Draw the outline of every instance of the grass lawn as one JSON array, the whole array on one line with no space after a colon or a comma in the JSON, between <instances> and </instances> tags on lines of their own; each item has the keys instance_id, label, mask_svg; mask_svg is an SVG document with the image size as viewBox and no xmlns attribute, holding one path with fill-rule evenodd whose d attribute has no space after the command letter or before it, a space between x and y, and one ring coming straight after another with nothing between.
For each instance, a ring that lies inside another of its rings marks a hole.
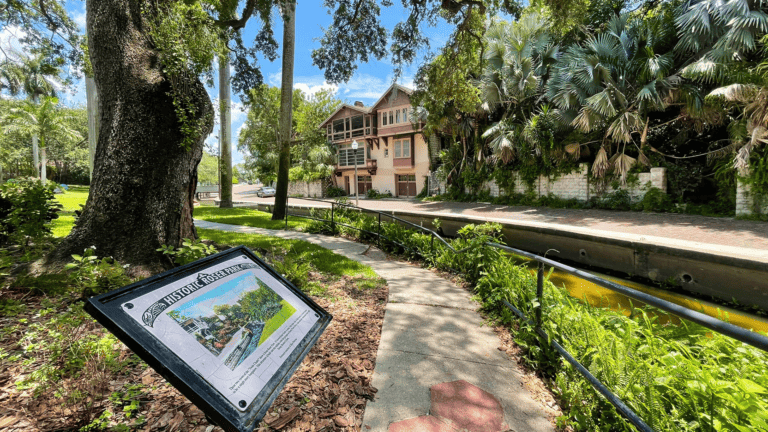
<instances>
[{"instance_id":1,"label":"grass lawn","mask_svg":"<svg viewBox=\"0 0 768 432\"><path fill-rule=\"evenodd\" d=\"M59 213L59 217L50 222L51 228L54 237L61 238L65 237L69 234L73 227L74 223L75 210L81 210L81 205L85 205L89 192L89 186L70 186L70 189L61 194L55 194L54 199L62 205L62 209Z\"/></svg>"},{"instance_id":2,"label":"grass lawn","mask_svg":"<svg viewBox=\"0 0 768 432\"><path fill-rule=\"evenodd\" d=\"M364 276L368 278L378 278L373 270L369 267L314 244L300 240L285 239L255 234L234 233L201 228L197 230L201 238L232 246L243 245L253 250L265 250L274 255L283 255L284 250L297 255L295 259L299 261L310 261L318 272L339 276Z\"/></svg>"},{"instance_id":3,"label":"grass lawn","mask_svg":"<svg viewBox=\"0 0 768 432\"><path fill-rule=\"evenodd\" d=\"M213 206L206 205L202 205L194 209L194 218L202 220L226 224L273 229L285 229L285 220L280 220L275 221L271 220L271 214L253 209L245 208L238 208L224 209ZM289 229L299 230L305 227L309 224L310 220L302 218L294 217L289 216L288 225Z\"/></svg>"}]
</instances>

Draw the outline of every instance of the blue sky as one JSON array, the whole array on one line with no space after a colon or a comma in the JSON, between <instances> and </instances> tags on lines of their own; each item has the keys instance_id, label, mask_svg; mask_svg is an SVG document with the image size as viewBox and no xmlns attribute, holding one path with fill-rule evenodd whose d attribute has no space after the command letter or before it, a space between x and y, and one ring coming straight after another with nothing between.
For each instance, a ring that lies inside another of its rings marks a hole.
<instances>
[{"instance_id":1,"label":"blue sky","mask_svg":"<svg viewBox=\"0 0 768 432\"><path fill-rule=\"evenodd\" d=\"M373 60L366 64L360 64L355 74L348 82L335 86L331 86L325 82L322 71L312 64L311 51L319 46L318 39L322 36L324 28L331 24L331 17L321 2L301 1L297 4L296 47L294 67L294 87L309 93L313 93L325 87L332 87L336 89L338 98L346 102L363 101L367 106L376 101L392 82L393 68L387 57L381 61ZM233 164L243 163L243 156L237 150L237 141L238 133L246 118L238 95L233 95L232 124L233 148ZM281 80L281 58L277 58L273 63L261 59L260 65L266 83L278 87ZM451 27L444 23L435 28L424 25L424 30L430 40L433 49L438 48L444 44L451 31ZM60 98L66 105L85 105L85 86L83 81L76 83L71 92L63 93ZM389 30L406 15L399 1L394 6L382 10L382 21ZM66 5L71 17L85 30L85 0L67 0ZM403 76L398 82L408 87L412 87L413 77L424 53L421 54L415 64L405 69ZM252 19L248 24L243 39L247 41L252 40L255 33L256 20ZM214 130L205 143L218 149L218 118ZM281 45L282 39L282 21L278 19L275 24L275 38ZM0 43L9 44L9 29L0 29ZM209 93L217 108L218 88L208 88Z\"/></svg>"},{"instance_id":2,"label":"blue sky","mask_svg":"<svg viewBox=\"0 0 768 432\"><path fill-rule=\"evenodd\" d=\"M252 271L247 274L227 282L212 290L173 309L177 311L181 314L188 317L204 317L213 315L213 306L222 304L235 305L246 291L252 291L254 286L259 286L257 279Z\"/></svg>"}]
</instances>

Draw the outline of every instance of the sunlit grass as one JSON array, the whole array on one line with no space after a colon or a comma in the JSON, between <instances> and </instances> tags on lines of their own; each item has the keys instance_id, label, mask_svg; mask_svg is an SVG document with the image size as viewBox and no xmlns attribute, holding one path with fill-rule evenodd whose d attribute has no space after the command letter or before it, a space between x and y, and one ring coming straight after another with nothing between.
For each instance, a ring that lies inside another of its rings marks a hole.
<instances>
[{"instance_id":1,"label":"sunlit grass","mask_svg":"<svg viewBox=\"0 0 768 432\"><path fill-rule=\"evenodd\" d=\"M298 254L297 259L310 261L319 272L328 274L354 276L360 275L372 278L378 278L374 271L369 267L340 255L322 247L302 240L285 239L256 234L245 234L198 228L198 233L201 238L211 240L221 244L233 246L243 245L251 249L259 249L278 254L284 251L289 251L293 254Z\"/></svg>"},{"instance_id":2,"label":"sunlit grass","mask_svg":"<svg viewBox=\"0 0 768 432\"><path fill-rule=\"evenodd\" d=\"M194 218L202 220L226 224L237 225L270 229L285 229L285 220L280 220L275 221L271 220L272 214L248 208L233 208L225 209L212 206L202 205L194 209ZM295 230L305 228L309 223L308 219L293 217L289 217L288 227Z\"/></svg>"},{"instance_id":3,"label":"sunlit grass","mask_svg":"<svg viewBox=\"0 0 768 432\"><path fill-rule=\"evenodd\" d=\"M72 213L76 210L80 210L80 206L85 204L89 193L89 186L70 186L69 190L63 192L65 193L55 195L55 200L63 205L62 212Z\"/></svg>"},{"instance_id":4,"label":"sunlit grass","mask_svg":"<svg viewBox=\"0 0 768 432\"><path fill-rule=\"evenodd\" d=\"M75 220L73 215L60 215L59 218L53 220L50 224L52 231L53 236L57 238L63 238L67 236L71 231L74 225Z\"/></svg>"},{"instance_id":5,"label":"sunlit grass","mask_svg":"<svg viewBox=\"0 0 768 432\"><path fill-rule=\"evenodd\" d=\"M74 225L75 217L75 211L81 209L81 205L85 205L89 192L89 186L69 186L70 189L54 196L55 201L62 205L62 208L57 219L52 220L50 224L52 231L54 237L61 238L66 237L71 231Z\"/></svg>"}]
</instances>

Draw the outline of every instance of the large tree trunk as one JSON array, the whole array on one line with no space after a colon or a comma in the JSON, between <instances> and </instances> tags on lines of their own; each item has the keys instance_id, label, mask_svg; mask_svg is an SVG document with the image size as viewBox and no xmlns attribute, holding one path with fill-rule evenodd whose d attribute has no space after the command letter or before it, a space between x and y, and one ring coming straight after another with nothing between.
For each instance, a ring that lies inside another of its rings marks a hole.
<instances>
[{"instance_id":1,"label":"large tree trunk","mask_svg":"<svg viewBox=\"0 0 768 432\"><path fill-rule=\"evenodd\" d=\"M151 271L161 269L161 255L155 250L165 244L179 246L182 238L196 238L192 216L198 164L202 156L203 140L211 131L213 123L213 108L201 81L195 76L174 78L174 87L168 76L163 74L159 58L147 35L142 8L152 8L150 0L99 0L87 2L87 24L89 48L99 100L99 136L96 151L92 183L87 203L72 232L51 256L56 261L68 261L70 254L82 252L85 247L96 246L97 255L113 257L122 263L131 264L137 273L144 269ZM192 121L203 119L190 149L182 148L183 136L170 93L172 89L183 89L191 104Z\"/></svg>"},{"instance_id":2,"label":"large tree trunk","mask_svg":"<svg viewBox=\"0 0 768 432\"><path fill-rule=\"evenodd\" d=\"M220 61L219 68L219 88L220 110L220 157L219 161L220 179L220 188L221 192L220 201L220 208L233 208L233 200L231 144L231 108L230 85L230 73L229 60L228 56L224 56Z\"/></svg>"},{"instance_id":3,"label":"large tree trunk","mask_svg":"<svg viewBox=\"0 0 768 432\"><path fill-rule=\"evenodd\" d=\"M272 220L279 220L285 218L287 210L287 199L290 163L290 148L292 125L292 117L293 74L295 43L295 1L286 0L282 10L284 23L281 95L280 120L280 149L276 191Z\"/></svg>"}]
</instances>

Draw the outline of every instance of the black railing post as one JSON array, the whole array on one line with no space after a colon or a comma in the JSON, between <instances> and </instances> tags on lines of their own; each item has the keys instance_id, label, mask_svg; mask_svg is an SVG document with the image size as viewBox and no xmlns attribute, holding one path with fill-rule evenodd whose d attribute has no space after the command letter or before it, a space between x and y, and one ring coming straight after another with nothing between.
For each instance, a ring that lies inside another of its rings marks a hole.
<instances>
[{"instance_id":1,"label":"black railing post","mask_svg":"<svg viewBox=\"0 0 768 432\"><path fill-rule=\"evenodd\" d=\"M285 229L287 232L288 228L288 206L286 201L285 218Z\"/></svg>"},{"instance_id":2,"label":"black railing post","mask_svg":"<svg viewBox=\"0 0 768 432\"><path fill-rule=\"evenodd\" d=\"M331 216L330 221L331 231L332 235L335 235L335 228L334 209L334 204L335 203L331 202Z\"/></svg>"},{"instance_id":3,"label":"black railing post","mask_svg":"<svg viewBox=\"0 0 768 432\"><path fill-rule=\"evenodd\" d=\"M544 269L543 263L539 263L538 267L537 276L537 291L536 295L538 304L536 307L535 312L536 322L535 322L537 329L540 329L542 324L542 317L543 295Z\"/></svg>"},{"instance_id":4,"label":"black railing post","mask_svg":"<svg viewBox=\"0 0 768 432\"><path fill-rule=\"evenodd\" d=\"M435 236L433 233L431 236L431 250L434 254L434 242Z\"/></svg>"},{"instance_id":5,"label":"black railing post","mask_svg":"<svg viewBox=\"0 0 768 432\"><path fill-rule=\"evenodd\" d=\"M378 213L378 221L377 240L377 245L380 250L381 248L381 213Z\"/></svg>"}]
</instances>

